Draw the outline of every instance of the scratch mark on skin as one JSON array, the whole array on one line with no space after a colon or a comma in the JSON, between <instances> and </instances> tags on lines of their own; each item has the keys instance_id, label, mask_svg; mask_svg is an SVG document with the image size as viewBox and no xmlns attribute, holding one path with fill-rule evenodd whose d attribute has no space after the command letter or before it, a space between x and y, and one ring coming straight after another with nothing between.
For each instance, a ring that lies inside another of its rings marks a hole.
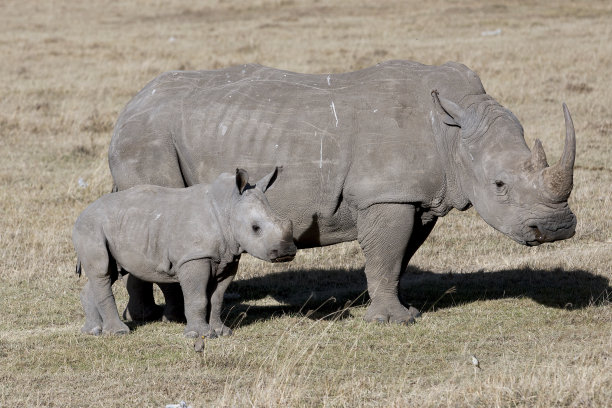
<instances>
[{"instance_id":1,"label":"scratch mark on skin","mask_svg":"<svg viewBox=\"0 0 612 408\"><path fill-rule=\"evenodd\" d=\"M336 121L335 126L336 127L338 127L338 119L335 108L334 102L332 101L330 106L332 110Z\"/></svg>"},{"instance_id":2,"label":"scratch mark on skin","mask_svg":"<svg viewBox=\"0 0 612 408\"><path fill-rule=\"evenodd\" d=\"M434 124L434 118L433 111L429 111L431 112L429 114L432 126L433 128Z\"/></svg>"},{"instance_id":3,"label":"scratch mark on skin","mask_svg":"<svg viewBox=\"0 0 612 408\"><path fill-rule=\"evenodd\" d=\"M222 124L221 125L220 123L219 128L221 131L222 136L225 136L226 133L228 128L227 127L226 125Z\"/></svg>"},{"instance_id":4,"label":"scratch mark on skin","mask_svg":"<svg viewBox=\"0 0 612 408\"><path fill-rule=\"evenodd\" d=\"M156 89L153 89L151 94L154 95L156 91Z\"/></svg>"},{"instance_id":5,"label":"scratch mark on skin","mask_svg":"<svg viewBox=\"0 0 612 408\"><path fill-rule=\"evenodd\" d=\"M327 82L328 86L331 86L330 79L331 79L329 74L327 77Z\"/></svg>"},{"instance_id":6,"label":"scratch mark on skin","mask_svg":"<svg viewBox=\"0 0 612 408\"><path fill-rule=\"evenodd\" d=\"M161 213L158 213L155 218L155 220L157 220L161 217Z\"/></svg>"}]
</instances>

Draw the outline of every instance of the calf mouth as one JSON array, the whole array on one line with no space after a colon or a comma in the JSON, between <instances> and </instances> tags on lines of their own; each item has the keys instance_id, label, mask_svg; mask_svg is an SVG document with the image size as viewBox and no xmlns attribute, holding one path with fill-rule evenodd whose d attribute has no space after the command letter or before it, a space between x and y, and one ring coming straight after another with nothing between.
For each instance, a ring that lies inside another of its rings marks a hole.
<instances>
[{"instance_id":1,"label":"calf mouth","mask_svg":"<svg viewBox=\"0 0 612 408\"><path fill-rule=\"evenodd\" d=\"M271 260L272 263L276 263L287 262L292 261L295 257L295 255L285 255L287 256L282 256L272 259Z\"/></svg>"}]
</instances>

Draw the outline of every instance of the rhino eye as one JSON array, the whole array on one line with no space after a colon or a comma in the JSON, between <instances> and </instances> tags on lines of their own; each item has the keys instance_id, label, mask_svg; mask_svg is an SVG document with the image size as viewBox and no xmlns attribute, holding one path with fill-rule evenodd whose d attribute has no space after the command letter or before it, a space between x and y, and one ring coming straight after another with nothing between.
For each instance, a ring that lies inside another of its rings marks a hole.
<instances>
[{"instance_id":1,"label":"rhino eye","mask_svg":"<svg viewBox=\"0 0 612 408\"><path fill-rule=\"evenodd\" d=\"M253 232L257 234L260 232L260 228L257 224L253 224L252 227Z\"/></svg>"},{"instance_id":2,"label":"rhino eye","mask_svg":"<svg viewBox=\"0 0 612 408\"><path fill-rule=\"evenodd\" d=\"M496 180L495 183L496 187L501 188L505 186L505 183L504 182L500 180Z\"/></svg>"}]
</instances>

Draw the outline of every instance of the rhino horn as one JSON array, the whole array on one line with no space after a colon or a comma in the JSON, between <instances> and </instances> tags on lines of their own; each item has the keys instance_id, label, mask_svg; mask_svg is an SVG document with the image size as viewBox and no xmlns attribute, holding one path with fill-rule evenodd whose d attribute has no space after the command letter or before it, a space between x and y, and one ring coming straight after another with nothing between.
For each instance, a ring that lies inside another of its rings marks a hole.
<instances>
[{"instance_id":1,"label":"rhino horn","mask_svg":"<svg viewBox=\"0 0 612 408\"><path fill-rule=\"evenodd\" d=\"M531 153L531 163L534 169L538 171L542 170L548 166L548 161L547 163L546 155L541 142L538 138L536 140L533 147Z\"/></svg>"},{"instance_id":2,"label":"rhino horn","mask_svg":"<svg viewBox=\"0 0 612 408\"><path fill-rule=\"evenodd\" d=\"M565 143L563 153L560 159L554 166L542 169L542 177L545 187L550 195L557 201L565 201L569 196L573 186L573 168L575 159L576 147L575 132L573 122L571 116L567 107L564 102L563 106L565 119L566 131Z\"/></svg>"}]
</instances>

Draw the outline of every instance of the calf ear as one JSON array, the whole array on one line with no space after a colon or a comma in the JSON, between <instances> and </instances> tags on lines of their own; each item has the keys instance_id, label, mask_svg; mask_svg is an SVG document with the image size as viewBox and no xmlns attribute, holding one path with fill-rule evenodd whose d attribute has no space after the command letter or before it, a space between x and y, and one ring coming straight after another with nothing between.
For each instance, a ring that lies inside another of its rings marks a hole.
<instances>
[{"instance_id":1,"label":"calf ear","mask_svg":"<svg viewBox=\"0 0 612 408\"><path fill-rule=\"evenodd\" d=\"M248 183L248 178L249 178L248 174L245 170L236 168L236 184L239 194L242 194Z\"/></svg>"},{"instance_id":2,"label":"calf ear","mask_svg":"<svg viewBox=\"0 0 612 408\"><path fill-rule=\"evenodd\" d=\"M277 178L279 173L282 171L282 167L277 166L272 172L265 176L256 183L256 188L258 188L264 193L270 188Z\"/></svg>"},{"instance_id":3,"label":"calf ear","mask_svg":"<svg viewBox=\"0 0 612 408\"><path fill-rule=\"evenodd\" d=\"M465 115L465 111L461 107L455 103L449 100L439 96L438 90L433 90L431 94L433 98L434 105L439 113L440 113L444 116L443 121L446 125L452 126L461 127L462 120Z\"/></svg>"}]
</instances>

